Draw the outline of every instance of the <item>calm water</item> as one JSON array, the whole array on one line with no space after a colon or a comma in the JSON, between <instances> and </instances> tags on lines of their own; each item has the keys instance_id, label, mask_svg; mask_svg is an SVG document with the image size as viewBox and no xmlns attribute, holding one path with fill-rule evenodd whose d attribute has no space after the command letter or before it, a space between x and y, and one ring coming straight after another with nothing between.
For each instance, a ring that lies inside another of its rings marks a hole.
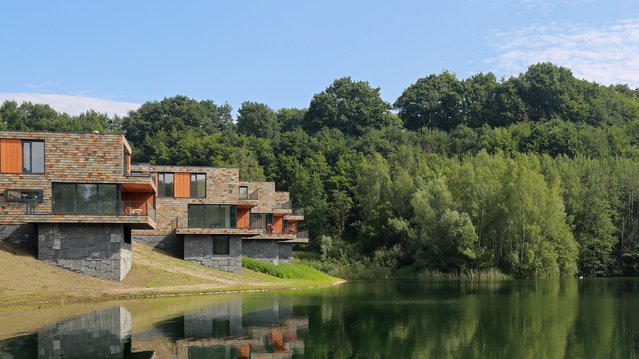
<instances>
[{"instance_id":1,"label":"calm water","mask_svg":"<svg viewBox=\"0 0 639 359\"><path fill-rule=\"evenodd\" d=\"M301 357L318 358L634 358L639 355L639 279L588 279L559 281L454 282L426 282L402 280L352 282L337 287L289 292L162 299L58 307L0 313L0 358L271 358Z\"/></svg>"}]
</instances>

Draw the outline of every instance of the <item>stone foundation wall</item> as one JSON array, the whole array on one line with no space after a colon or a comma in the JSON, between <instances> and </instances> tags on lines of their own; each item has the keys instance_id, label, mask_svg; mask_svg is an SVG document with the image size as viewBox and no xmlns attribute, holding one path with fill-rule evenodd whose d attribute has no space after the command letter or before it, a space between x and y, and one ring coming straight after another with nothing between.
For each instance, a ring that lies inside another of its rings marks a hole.
<instances>
[{"instance_id":1,"label":"stone foundation wall","mask_svg":"<svg viewBox=\"0 0 639 359\"><path fill-rule=\"evenodd\" d=\"M277 240L261 239L257 239L253 240L249 239L244 239L242 242L242 247L243 255L252 258L258 259L275 264L279 264L279 245Z\"/></svg>"},{"instance_id":2,"label":"stone foundation wall","mask_svg":"<svg viewBox=\"0 0 639 359\"><path fill-rule=\"evenodd\" d=\"M132 260L131 244L124 242L124 229L122 224L38 224L38 259L72 271L104 279L117 280L122 280L131 268Z\"/></svg>"},{"instance_id":3,"label":"stone foundation wall","mask_svg":"<svg viewBox=\"0 0 639 359\"><path fill-rule=\"evenodd\" d=\"M290 264L292 261L293 256L292 249L292 244L283 243L279 243L278 254L279 262L282 263L286 263Z\"/></svg>"},{"instance_id":4,"label":"stone foundation wall","mask_svg":"<svg viewBox=\"0 0 639 359\"><path fill-rule=\"evenodd\" d=\"M241 272L242 266L241 255L242 257L242 239L238 236L229 236L229 255L213 255L213 237L209 235L184 235L184 260L190 261L204 266L237 273Z\"/></svg>"},{"instance_id":5,"label":"stone foundation wall","mask_svg":"<svg viewBox=\"0 0 639 359\"><path fill-rule=\"evenodd\" d=\"M163 235L149 235L137 234L144 231L135 231L132 236L132 240L141 243L160 249L164 250L175 256L182 258L183 256L183 249L184 251L183 243L175 234Z\"/></svg>"},{"instance_id":6,"label":"stone foundation wall","mask_svg":"<svg viewBox=\"0 0 639 359\"><path fill-rule=\"evenodd\" d=\"M31 224L12 224L8 225L0 225L0 241L5 241L34 251L37 251L37 235L36 226Z\"/></svg>"}]
</instances>

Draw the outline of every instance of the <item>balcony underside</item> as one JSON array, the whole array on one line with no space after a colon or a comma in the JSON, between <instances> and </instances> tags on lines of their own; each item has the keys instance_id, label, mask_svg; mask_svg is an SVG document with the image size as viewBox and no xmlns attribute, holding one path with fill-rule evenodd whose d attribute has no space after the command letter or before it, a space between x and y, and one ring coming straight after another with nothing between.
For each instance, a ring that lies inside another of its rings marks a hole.
<instances>
[{"instance_id":1,"label":"balcony underside","mask_svg":"<svg viewBox=\"0 0 639 359\"><path fill-rule=\"evenodd\" d=\"M304 215L299 215L289 214L284 216L284 220L286 220L290 222L296 222L303 221L304 219Z\"/></svg>"},{"instance_id":2,"label":"balcony underside","mask_svg":"<svg viewBox=\"0 0 639 359\"><path fill-rule=\"evenodd\" d=\"M294 238L294 239L282 241L280 243L299 244L307 244L309 243L309 239L307 238Z\"/></svg>"},{"instance_id":3,"label":"balcony underside","mask_svg":"<svg viewBox=\"0 0 639 359\"><path fill-rule=\"evenodd\" d=\"M181 227L177 227L176 230L176 234L186 234L195 235L199 234L204 235L236 235L244 237L251 237L256 236L262 233L261 229L235 228L201 228Z\"/></svg>"},{"instance_id":4,"label":"balcony underside","mask_svg":"<svg viewBox=\"0 0 639 359\"><path fill-rule=\"evenodd\" d=\"M119 216L111 215L79 215L75 214L71 215L53 214L28 214L23 217L25 222L34 224L41 223L75 223L98 224L123 224L125 227L133 229L156 229L156 224L154 220L147 216L141 215L123 215Z\"/></svg>"}]
</instances>

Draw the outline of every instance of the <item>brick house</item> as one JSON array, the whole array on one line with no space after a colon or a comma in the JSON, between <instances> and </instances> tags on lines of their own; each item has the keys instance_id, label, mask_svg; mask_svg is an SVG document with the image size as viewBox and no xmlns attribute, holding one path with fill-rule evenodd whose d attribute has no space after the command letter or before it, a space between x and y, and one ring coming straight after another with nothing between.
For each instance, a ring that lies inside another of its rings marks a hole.
<instances>
[{"instance_id":1,"label":"brick house","mask_svg":"<svg viewBox=\"0 0 639 359\"><path fill-rule=\"evenodd\" d=\"M39 259L70 270L106 279L122 280L130 269L132 261L131 241L136 240L167 250L187 260L211 267L236 272L241 271L241 255L248 255L275 263L291 261L292 243L308 243L307 233L297 231L297 223L303 219L303 211L292 207L287 192L276 192L273 182L244 182L239 180L239 169L225 168L131 164L131 149L124 136L109 134L0 131L0 239L37 249Z\"/></svg>"}]
</instances>

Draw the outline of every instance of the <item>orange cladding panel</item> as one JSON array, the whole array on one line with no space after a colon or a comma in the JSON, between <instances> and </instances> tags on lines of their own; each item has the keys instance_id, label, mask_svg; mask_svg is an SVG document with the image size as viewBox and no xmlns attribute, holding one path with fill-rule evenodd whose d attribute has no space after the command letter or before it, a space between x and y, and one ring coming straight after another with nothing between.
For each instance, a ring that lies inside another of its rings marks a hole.
<instances>
[{"instance_id":1,"label":"orange cladding panel","mask_svg":"<svg viewBox=\"0 0 639 359\"><path fill-rule=\"evenodd\" d=\"M249 228L250 220L250 209L246 208L238 208L237 211L237 228Z\"/></svg>"},{"instance_id":2,"label":"orange cladding panel","mask_svg":"<svg viewBox=\"0 0 639 359\"><path fill-rule=\"evenodd\" d=\"M174 183L175 187L174 191L174 195L176 198L181 197L190 197L190 177L189 173L184 172L180 173L174 173Z\"/></svg>"},{"instance_id":3,"label":"orange cladding panel","mask_svg":"<svg viewBox=\"0 0 639 359\"><path fill-rule=\"evenodd\" d=\"M283 217L284 216L275 216L273 217L274 221L274 231L277 233L282 233Z\"/></svg>"},{"instance_id":4,"label":"orange cladding panel","mask_svg":"<svg viewBox=\"0 0 639 359\"><path fill-rule=\"evenodd\" d=\"M0 139L0 172L7 173L22 173L22 141L19 139Z\"/></svg>"}]
</instances>

